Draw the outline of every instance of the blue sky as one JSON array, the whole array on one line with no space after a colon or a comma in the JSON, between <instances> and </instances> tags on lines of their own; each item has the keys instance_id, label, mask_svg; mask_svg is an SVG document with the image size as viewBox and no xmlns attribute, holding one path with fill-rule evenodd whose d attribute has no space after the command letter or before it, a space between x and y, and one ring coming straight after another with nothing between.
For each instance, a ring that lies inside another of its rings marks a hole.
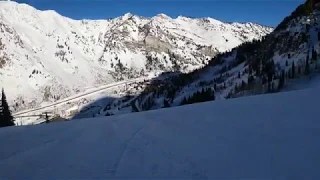
<instances>
[{"instance_id":1,"label":"blue sky","mask_svg":"<svg viewBox=\"0 0 320 180\"><path fill-rule=\"evenodd\" d=\"M229 22L253 22L270 26L275 26L282 21L284 17L290 14L296 7L304 2L304 0L17 0L15 1L29 4L38 9L45 10L50 9L54 10L63 15L75 19L102 19L116 17L120 16L128 12L142 16L150 17L162 13L166 14L172 17L176 17L180 15L195 17L212 17L219 20Z\"/></svg>"}]
</instances>

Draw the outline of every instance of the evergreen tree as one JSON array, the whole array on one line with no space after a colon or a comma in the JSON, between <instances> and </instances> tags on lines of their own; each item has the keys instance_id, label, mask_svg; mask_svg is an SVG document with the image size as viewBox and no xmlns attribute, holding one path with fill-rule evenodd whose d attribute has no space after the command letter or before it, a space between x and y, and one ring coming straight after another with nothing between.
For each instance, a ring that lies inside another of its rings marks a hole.
<instances>
[{"instance_id":1,"label":"evergreen tree","mask_svg":"<svg viewBox=\"0 0 320 180\"><path fill-rule=\"evenodd\" d=\"M312 52L312 60L317 60L317 53L314 49L313 47Z\"/></svg>"},{"instance_id":2,"label":"evergreen tree","mask_svg":"<svg viewBox=\"0 0 320 180\"><path fill-rule=\"evenodd\" d=\"M184 97L181 103L181 105L183 105L187 104L187 100L186 97Z\"/></svg>"},{"instance_id":3,"label":"evergreen tree","mask_svg":"<svg viewBox=\"0 0 320 180\"><path fill-rule=\"evenodd\" d=\"M306 24L306 32L309 32L310 28L310 25L308 24Z\"/></svg>"},{"instance_id":4,"label":"evergreen tree","mask_svg":"<svg viewBox=\"0 0 320 180\"><path fill-rule=\"evenodd\" d=\"M234 90L236 94L239 90L237 85L236 83L234 89Z\"/></svg>"},{"instance_id":5,"label":"evergreen tree","mask_svg":"<svg viewBox=\"0 0 320 180\"><path fill-rule=\"evenodd\" d=\"M215 92L210 90L209 90L211 98L211 100L215 100Z\"/></svg>"},{"instance_id":6,"label":"evergreen tree","mask_svg":"<svg viewBox=\"0 0 320 180\"><path fill-rule=\"evenodd\" d=\"M215 100L215 96L214 91L211 90L211 88L202 88L202 90L200 91L195 92L193 95L188 98L184 97L180 104L182 105L186 104L190 104L203 102Z\"/></svg>"},{"instance_id":7,"label":"evergreen tree","mask_svg":"<svg viewBox=\"0 0 320 180\"><path fill-rule=\"evenodd\" d=\"M246 84L242 79L241 90L245 90L246 88Z\"/></svg>"},{"instance_id":8,"label":"evergreen tree","mask_svg":"<svg viewBox=\"0 0 320 180\"><path fill-rule=\"evenodd\" d=\"M291 73L292 69L289 69L289 70L287 74L287 78L291 79L292 77L292 71Z\"/></svg>"},{"instance_id":9,"label":"evergreen tree","mask_svg":"<svg viewBox=\"0 0 320 180\"><path fill-rule=\"evenodd\" d=\"M0 116L0 127L10 126L14 126L15 124L9 108L9 106L7 102L5 92L4 94L4 89L2 89L1 107Z\"/></svg>"},{"instance_id":10,"label":"evergreen tree","mask_svg":"<svg viewBox=\"0 0 320 180\"><path fill-rule=\"evenodd\" d=\"M135 101L133 101L130 103L132 110L132 112L139 112L139 111L135 104Z\"/></svg>"},{"instance_id":11,"label":"evergreen tree","mask_svg":"<svg viewBox=\"0 0 320 180\"><path fill-rule=\"evenodd\" d=\"M215 82L214 86L214 90L217 91L217 84Z\"/></svg>"},{"instance_id":12,"label":"evergreen tree","mask_svg":"<svg viewBox=\"0 0 320 180\"><path fill-rule=\"evenodd\" d=\"M163 107L166 108L170 107L170 106L169 102L165 99L163 101L164 106L163 104Z\"/></svg>"},{"instance_id":13,"label":"evergreen tree","mask_svg":"<svg viewBox=\"0 0 320 180\"><path fill-rule=\"evenodd\" d=\"M310 73L310 65L308 60L306 60L305 71L305 75L309 75Z\"/></svg>"},{"instance_id":14,"label":"evergreen tree","mask_svg":"<svg viewBox=\"0 0 320 180\"><path fill-rule=\"evenodd\" d=\"M291 72L292 74L292 78L295 78L295 65L294 60L292 64L292 68Z\"/></svg>"},{"instance_id":15,"label":"evergreen tree","mask_svg":"<svg viewBox=\"0 0 320 180\"><path fill-rule=\"evenodd\" d=\"M280 90L284 87L285 79L285 74L284 69L281 73L281 75L279 81L278 90Z\"/></svg>"}]
</instances>

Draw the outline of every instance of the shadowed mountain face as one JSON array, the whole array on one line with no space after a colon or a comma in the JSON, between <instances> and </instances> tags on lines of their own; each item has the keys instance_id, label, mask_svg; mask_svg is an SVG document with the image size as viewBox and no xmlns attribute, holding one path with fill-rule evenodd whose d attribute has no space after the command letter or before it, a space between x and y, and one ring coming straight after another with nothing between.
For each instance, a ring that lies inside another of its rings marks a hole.
<instances>
[{"instance_id":1,"label":"shadowed mountain face","mask_svg":"<svg viewBox=\"0 0 320 180\"><path fill-rule=\"evenodd\" d=\"M147 104L146 107L140 107L140 103L137 101L141 101L141 96L146 92L143 92L151 86L149 85L156 85L160 86L162 82L169 78L177 76L184 73L178 71L176 72L168 72L160 74L154 78L143 80L145 81L134 82L128 83L124 89L118 88L117 89L122 95L117 97L113 97L109 95L105 95L84 105L79 108L76 106L77 110L71 117L71 119L79 119L92 117L111 116L117 114L130 113L137 112L147 110ZM166 109L166 106L161 107ZM145 102L148 103L148 101Z\"/></svg>"},{"instance_id":2,"label":"shadowed mountain face","mask_svg":"<svg viewBox=\"0 0 320 180\"><path fill-rule=\"evenodd\" d=\"M291 90L301 87L308 87L308 84L317 84L318 75L320 72L320 35L319 31L320 27L320 16L319 7L312 5L310 0L301 5L280 23L276 30L261 39L243 43L230 51L219 54L210 60L207 65L191 72L168 77L143 86L145 90L133 100L131 107L133 111L137 109L140 111L190 104L207 101L234 98L244 96ZM121 113L118 108L121 104L115 109L108 109L105 113ZM123 108L123 112L128 112L127 108ZM301 86L304 82L305 86Z\"/></svg>"},{"instance_id":3,"label":"shadowed mountain face","mask_svg":"<svg viewBox=\"0 0 320 180\"><path fill-rule=\"evenodd\" d=\"M163 14L150 18L140 17L129 13L117 18L106 20L73 20L62 16L53 11L39 11L25 4L20 4L13 2L0 1L0 84L7 90L9 102L14 106L13 110L17 111L34 107L65 98L87 89L123 79L140 77L146 74L161 71L177 71L188 72L204 65L219 52L223 52L251 39L259 39L274 29L251 23L226 23L210 18L194 19L181 16L173 19Z\"/></svg>"},{"instance_id":4,"label":"shadowed mountain face","mask_svg":"<svg viewBox=\"0 0 320 180\"><path fill-rule=\"evenodd\" d=\"M84 118L101 116L100 111L105 108L106 108L106 105L110 103L115 101L118 98L107 97L103 97L105 98L101 98L86 105L79 110L79 113L78 111L74 111L74 113L71 112L70 117L71 115L71 120L75 119L79 119ZM102 114L105 116L112 115L114 114L109 114L105 113L107 114ZM128 96L128 98L131 98L133 96ZM124 101L121 101L121 103L124 103Z\"/></svg>"}]
</instances>

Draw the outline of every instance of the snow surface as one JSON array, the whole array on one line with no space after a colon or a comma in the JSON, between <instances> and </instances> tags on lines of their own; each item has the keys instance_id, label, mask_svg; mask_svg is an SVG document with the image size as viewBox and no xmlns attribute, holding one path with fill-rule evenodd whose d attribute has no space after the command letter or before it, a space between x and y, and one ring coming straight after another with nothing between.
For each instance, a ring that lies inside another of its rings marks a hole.
<instances>
[{"instance_id":1,"label":"snow surface","mask_svg":"<svg viewBox=\"0 0 320 180\"><path fill-rule=\"evenodd\" d=\"M33 126L9 127L0 129L0 141L3 145L0 149L0 178L17 179L56 179L137 178L143 178L222 179L320 179L320 145L319 98L320 100L319 88L273 94L254 96L222 101L210 102L159 110L92 119L86 119L61 123L56 123Z\"/></svg>"}]
</instances>

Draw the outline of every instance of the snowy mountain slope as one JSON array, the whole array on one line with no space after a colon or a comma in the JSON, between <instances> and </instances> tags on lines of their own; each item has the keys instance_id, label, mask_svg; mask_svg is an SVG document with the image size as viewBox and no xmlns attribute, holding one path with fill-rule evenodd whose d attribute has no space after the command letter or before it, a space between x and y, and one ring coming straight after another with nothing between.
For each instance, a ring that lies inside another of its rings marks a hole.
<instances>
[{"instance_id":1,"label":"snowy mountain slope","mask_svg":"<svg viewBox=\"0 0 320 180\"><path fill-rule=\"evenodd\" d=\"M295 89L295 83L303 83L307 85L313 77L318 78L320 71L320 60L319 56L320 52L320 13L319 9L308 10L307 3L300 6L289 16L271 33L259 40L244 43L230 51L218 54L216 57L209 61L207 65L192 72L170 77L161 81L156 80L145 88L145 90L132 104L130 108L134 111L148 110L214 100L218 100L258 94L279 92L284 90ZM105 114L114 114L114 109L106 109ZM116 109L116 113L121 113ZM124 109L125 113L129 110Z\"/></svg>"},{"instance_id":2,"label":"snowy mountain slope","mask_svg":"<svg viewBox=\"0 0 320 180\"><path fill-rule=\"evenodd\" d=\"M38 179L49 177L53 179L75 179L82 178L86 179L127 178L149 179L154 178L177 179L291 179L319 179L320 155L319 135L320 129L318 101L320 99L319 88L306 90L294 91L269 95L263 95L241 98L225 101L217 101L159 110L107 117L33 126L0 128L0 141L4 144L0 149L0 178L11 179L23 179L27 178Z\"/></svg>"},{"instance_id":3,"label":"snowy mountain slope","mask_svg":"<svg viewBox=\"0 0 320 180\"><path fill-rule=\"evenodd\" d=\"M90 109L90 116L97 114L92 112L91 112L94 108L98 106L100 108L110 102L115 102L112 100L125 97L131 94L138 94L137 90L136 92L130 93L130 87L137 83L143 83L145 80L145 78L136 78L117 82L95 88L88 89L81 93L78 93L67 98L56 101L57 102L43 104L42 106L15 113L13 115L15 119L15 125L32 125L40 123L45 121L44 117L39 117L40 114L48 113L50 120L56 116L69 119L76 115L80 112L86 112L86 109ZM88 117L88 113L87 115L84 117ZM146 79L151 78L150 76ZM99 101L99 104L96 103ZM123 93L126 92L126 94Z\"/></svg>"},{"instance_id":4,"label":"snowy mountain slope","mask_svg":"<svg viewBox=\"0 0 320 180\"><path fill-rule=\"evenodd\" d=\"M0 83L6 90L10 104L14 105L13 110L17 111L39 106L41 104L51 102L68 97L78 92L83 92L85 88L103 85L123 79L140 77L149 72L179 70L183 72L187 72L205 64L219 52L224 52L244 42L259 38L271 32L272 28L250 23L225 23L209 18L193 19L180 16L175 20L163 14L150 18L142 17L128 13L120 17L107 20L83 20L77 21L62 16L53 11L39 11L28 5L9 1L0 1Z\"/></svg>"}]
</instances>

